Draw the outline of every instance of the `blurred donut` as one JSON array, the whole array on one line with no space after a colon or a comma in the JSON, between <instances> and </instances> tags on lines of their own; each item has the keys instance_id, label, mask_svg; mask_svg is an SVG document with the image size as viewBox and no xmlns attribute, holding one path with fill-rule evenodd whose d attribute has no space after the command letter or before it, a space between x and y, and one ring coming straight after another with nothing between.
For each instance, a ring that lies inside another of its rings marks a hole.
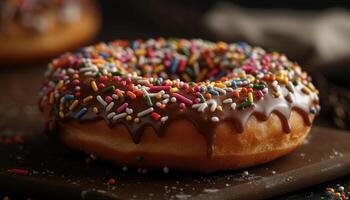
<instances>
[{"instance_id":1,"label":"blurred donut","mask_svg":"<svg viewBox=\"0 0 350 200\"><path fill-rule=\"evenodd\" d=\"M0 64L19 64L30 63L56 56L68 50L71 50L87 43L95 37L100 27L100 15L96 4L90 0L2 0L0 4Z\"/></svg>"}]
</instances>

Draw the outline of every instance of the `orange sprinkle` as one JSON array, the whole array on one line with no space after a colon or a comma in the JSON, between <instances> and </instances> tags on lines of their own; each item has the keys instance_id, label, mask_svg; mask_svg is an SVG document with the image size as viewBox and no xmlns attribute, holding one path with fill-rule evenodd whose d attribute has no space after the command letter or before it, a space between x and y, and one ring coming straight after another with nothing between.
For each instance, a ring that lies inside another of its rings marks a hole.
<instances>
[{"instance_id":1,"label":"orange sprinkle","mask_svg":"<svg viewBox=\"0 0 350 200\"><path fill-rule=\"evenodd\" d=\"M205 93L204 95L207 99L211 99L212 97L213 96L209 93Z\"/></svg>"},{"instance_id":2,"label":"orange sprinkle","mask_svg":"<svg viewBox=\"0 0 350 200\"><path fill-rule=\"evenodd\" d=\"M132 92L131 91L127 91L127 95L132 99L136 99L136 95Z\"/></svg>"}]
</instances>

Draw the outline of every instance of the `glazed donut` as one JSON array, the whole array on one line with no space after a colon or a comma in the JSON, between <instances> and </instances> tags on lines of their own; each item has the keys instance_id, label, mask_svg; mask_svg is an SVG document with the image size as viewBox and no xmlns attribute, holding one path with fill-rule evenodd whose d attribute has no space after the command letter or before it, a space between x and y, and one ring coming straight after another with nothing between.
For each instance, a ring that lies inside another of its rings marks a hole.
<instances>
[{"instance_id":1,"label":"glazed donut","mask_svg":"<svg viewBox=\"0 0 350 200\"><path fill-rule=\"evenodd\" d=\"M131 42L118 40L110 43L102 43L84 48L77 52L64 54L50 63L40 95L39 105L48 124L48 133L56 135L70 147L91 153L96 156L122 165L140 168L160 168L165 167L177 170L186 170L204 172L242 168L267 162L286 154L301 144L308 133L315 115L320 111L318 93L307 73L302 71L298 64L287 59L285 55L275 52L267 53L262 48L249 46L245 43L236 43L212 42L199 39L160 39L136 40Z\"/></svg>"},{"instance_id":2,"label":"glazed donut","mask_svg":"<svg viewBox=\"0 0 350 200\"><path fill-rule=\"evenodd\" d=\"M35 0L1 0L0 5L0 64L21 64L49 58L60 54L68 50L84 45L96 36L100 26L100 16L97 8L95 4L92 0Z\"/></svg>"}]
</instances>

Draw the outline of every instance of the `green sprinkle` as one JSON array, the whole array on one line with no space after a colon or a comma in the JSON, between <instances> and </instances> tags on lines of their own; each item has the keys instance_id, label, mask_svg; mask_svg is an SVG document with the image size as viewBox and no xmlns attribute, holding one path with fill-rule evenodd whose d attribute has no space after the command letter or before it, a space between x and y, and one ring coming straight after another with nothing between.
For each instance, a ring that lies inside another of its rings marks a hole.
<instances>
[{"instance_id":1,"label":"green sprinkle","mask_svg":"<svg viewBox=\"0 0 350 200\"><path fill-rule=\"evenodd\" d=\"M201 103L204 103L205 101L205 99L203 95L199 93L197 93L201 101Z\"/></svg>"},{"instance_id":2,"label":"green sprinkle","mask_svg":"<svg viewBox=\"0 0 350 200\"><path fill-rule=\"evenodd\" d=\"M239 109L243 109L253 104L252 103L252 102L248 100L247 100L236 107Z\"/></svg>"},{"instance_id":3,"label":"green sprinkle","mask_svg":"<svg viewBox=\"0 0 350 200\"><path fill-rule=\"evenodd\" d=\"M103 93L107 93L111 92L115 90L115 86L113 85L106 87L103 91Z\"/></svg>"},{"instance_id":4,"label":"green sprinkle","mask_svg":"<svg viewBox=\"0 0 350 200\"><path fill-rule=\"evenodd\" d=\"M149 95L145 95L144 97L148 106L150 107L153 106L152 100L151 99Z\"/></svg>"},{"instance_id":5,"label":"green sprinkle","mask_svg":"<svg viewBox=\"0 0 350 200\"><path fill-rule=\"evenodd\" d=\"M265 85L261 84L254 84L253 87L255 89L259 89L260 90L265 88Z\"/></svg>"}]
</instances>

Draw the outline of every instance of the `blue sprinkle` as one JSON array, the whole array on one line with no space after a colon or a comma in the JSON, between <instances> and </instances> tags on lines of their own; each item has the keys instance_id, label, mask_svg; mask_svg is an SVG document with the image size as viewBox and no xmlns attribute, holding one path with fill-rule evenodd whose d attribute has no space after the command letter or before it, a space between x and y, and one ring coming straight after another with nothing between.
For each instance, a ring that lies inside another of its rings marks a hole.
<instances>
[{"instance_id":1,"label":"blue sprinkle","mask_svg":"<svg viewBox=\"0 0 350 200\"><path fill-rule=\"evenodd\" d=\"M175 73L178 66L179 60L177 59L173 59L173 61L171 67L171 73Z\"/></svg>"},{"instance_id":2,"label":"blue sprinkle","mask_svg":"<svg viewBox=\"0 0 350 200\"><path fill-rule=\"evenodd\" d=\"M199 93L205 93L206 89L204 86L201 86L199 91L201 92Z\"/></svg>"},{"instance_id":3,"label":"blue sprinkle","mask_svg":"<svg viewBox=\"0 0 350 200\"><path fill-rule=\"evenodd\" d=\"M133 50L137 49L138 46L137 41L133 41L131 46Z\"/></svg>"},{"instance_id":4,"label":"blue sprinkle","mask_svg":"<svg viewBox=\"0 0 350 200\"><path fill-rule=\"evenodd\" d=\"M83 108L79 111L76 113L74 117L77 119L79 119L85 115L87 111L87 108L83 107L85 108Z\"/></svg>"},{"instance_id":5,"label":"blue sprinkle","mask_svg":"<svg viewBox=\"0 0 350 200\"><path fill-rule=\"evenodd\" d=\"M67 94L66 96L65 94L65 100L73 100L74 99L74 95Z\"/></svg>"},{"instance_id":6,"label":"blue sprinkle","mask_svg":"<svg viewBox=\"0 0 350 200\"><path fill-rule=\"evenodd\" d=\"M232 81L231 84L233 88L236 88L237 86L237 82L236 81Z\"/></svg>"},{"instance_id":7,"label":"blue sprinkle","mask_svg":"<svg viewBox=\"0 0 350 200\"><path fill-rule=\"evenodd\" d=\"M215 96L219 96L219 92L213 89L209 89L208 92L213 95Z\"/></svg>"},{"instance_id":8,"label":"blue sprinkle","mask_svg":"<svg viewBox=\"0 0 350 200\"><path fill-rule=\"evenodd\" d=\"M105 59L109 58L109 55L106 53L100 53L100 57L101 56Z\"/></svg>"}]
</instances>

